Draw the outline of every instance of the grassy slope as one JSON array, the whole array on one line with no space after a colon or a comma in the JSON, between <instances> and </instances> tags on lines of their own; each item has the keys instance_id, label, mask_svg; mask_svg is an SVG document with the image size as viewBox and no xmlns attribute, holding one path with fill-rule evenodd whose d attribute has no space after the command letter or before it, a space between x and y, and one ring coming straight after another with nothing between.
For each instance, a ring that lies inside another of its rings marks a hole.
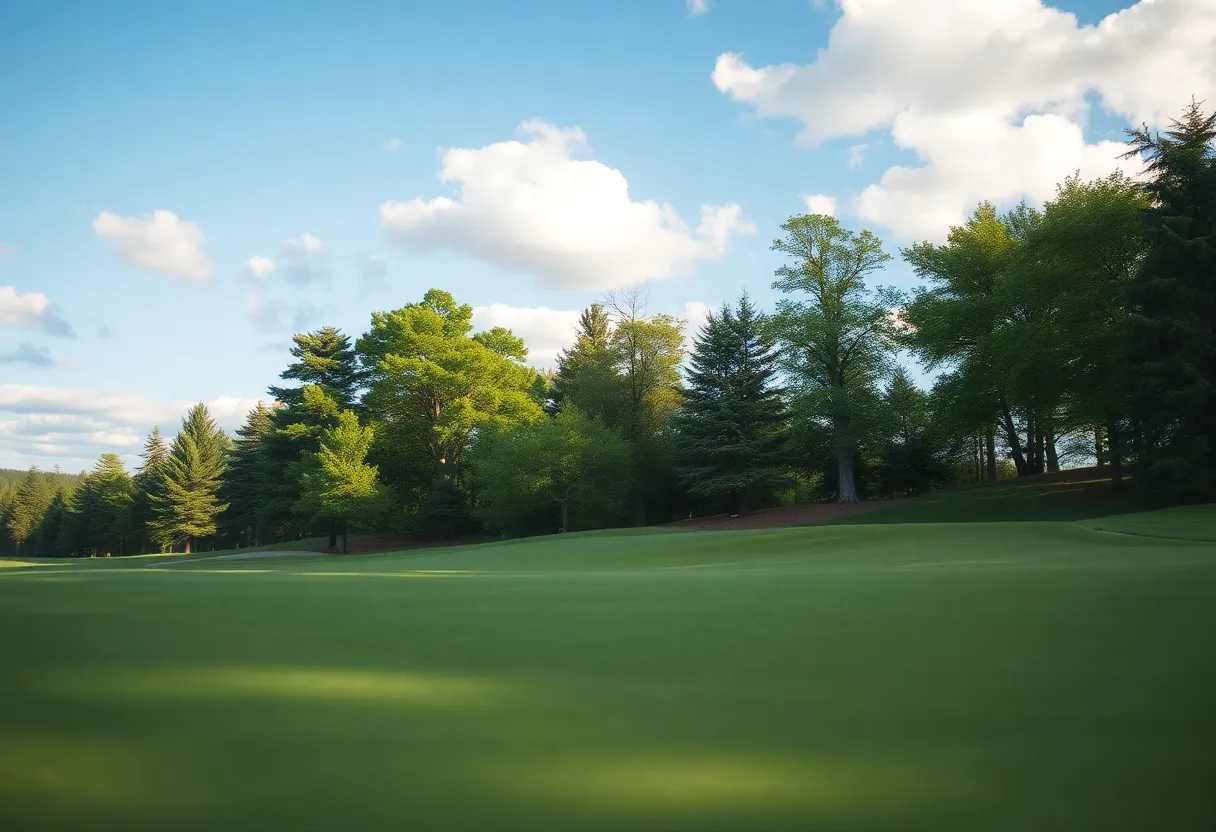
<instances>
[{"instance_id":1,"label":"grassy slope","mask_svg":"<svg viewBox=\"0 0 1216 832\"><path fill-rule=\"evenodd\" d=\"M1154 503L1152 497L1130 488L1119 492L1113 489L1108 479L1096 475L1079 479L1067 472L1060 477L1048 476L1029 481L1008 480L997 484L937 491L919 497L892 502L891 506L879 506L864 512L828 521L835 524L854 525L909 523L1021 521L1075 521L1148 510L1163 507Z\"/></svg>"},{"instance_id":2,"label":"grassy slope","mask_svg":"<svg viewBox=\"0 0 1216 832\"><path fill-rule=\"evenodd\" d=\"M1216 503L1173 508L1128 515L1120 515L1085 521L1084 525L1099 530L1144 536L1216 542Z\"/></svg>"},{"instance_id":3,"label":"grassy slope","mask_svg":"<svg viewBox=\"0 0 1216 832\"><path fill-rule=\"evenodd\" d=\"M152 570L130 561L4 569L0 584L0 829L229 829L861 829L1199 828L1210 819L1214 729L1216 550L1209 544L1101 534L1068 522L800 528L730 533L595 534L353 558L184 563Z\"/></svg>"}]
</instances>

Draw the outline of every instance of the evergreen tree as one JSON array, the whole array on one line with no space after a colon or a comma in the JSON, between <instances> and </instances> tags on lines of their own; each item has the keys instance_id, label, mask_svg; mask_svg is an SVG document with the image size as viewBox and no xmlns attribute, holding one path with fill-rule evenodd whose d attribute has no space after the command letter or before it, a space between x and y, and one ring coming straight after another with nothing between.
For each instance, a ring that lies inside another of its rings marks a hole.
<instances>
[{"instance_id":1,"label":"evergreen tree","mask_svg":"<svg viewBox=\"0 0 1216 832\"><path fill-rule=\"evenodd\" d=\"M304 462L301 480L301 499L296 511L322 519L339 522L342 530L344 554L347 550L348 524L366 522L375 515L380 495L377 467L366 464L366 456L373 442L374 428L360 424L357 416L352 410L344 410L338 416L338 424L322 433L317 452L309 455Z\"/></svg>"},{"instance_id":2,"label":"evergreen tree","mask_svg":"<svg viewBox=\"0 0 1216 832\"><path fill-rule=\"evenodd\" d=\"M269 394L289 408L302 403L303 388L310 386L318 386L342 408L351 408L357 400L360 381L360 372L350 338L334 327L324 327L314 332L294 335L290 353L296 359L281 375L281 379L300 381L300 387L291 388L273 386L269 388Z\"/></svg>"},{"instance_id":3,"label":"evergreen tree","mask_svg":"<svg viewBox=\"0 0 1216 832\"><path fill-rule=\"evenodd\" d=\"M1130 315L1124 356L1140 476L1146 481L1201 494L1216 484L1216 289L1216 113L1206 115L1194 101L1163 135L1153 134L1146 128L1130 131L1131 155L1142 155L1147 163L1148 180L1144 187L1155 204L1146 213L1149 253L1127 293Z\"/></svg>"},{"instance_id":4,"label":"evergreen tree","mask_svg":"<svg viewBox=\"0 0 1216 832\"><path fill-rule=\"evenodd\" d=\"M336 425L339 411L356 406L362 374L349 338L333 327L325 327L314 332L293 336L292 356L296 359L279 375L282 379L302 382L300 387L270 387L269 392L279 405L271 410L271 427L260 443L263 453L261 487L259 498L263 523L281 538L304 531L295 507L299 500L300 467L304 456L317 450L322 432ZM330 525L330 546L336 545L336 527Z\"/></svg>"},{"instance_id":5,"label":"evergreen tree","mask_svg":"<svg viewBox=\"0 0 1216 832\"><path fill-rule=\"evenodd\" d=\"M802 410L831 427L837 478L837 496L840 503L858 501L855 472L861 447L871 429L876 382L889 367L893 346L892 310L900 298L890 290L868 291L864 278L891 258L882 251L880 240L868 230L857 235L842 228L834 217L816 214L793 217L781 227L787 236L774 242L772 248L793 258L795 263L779 268L773 287L783 292L802 294L806 299L781 299L771 320L772 331L781 349L781 364Z\"/></svg>"},{"instance_id":6,"label":"evergreen tree","mask_svg":"<svg viewBox=\"0 0 1216 832\"><path fill-rule=\"evenodd\" d=\"M154 495L161 493L163 489L163 478L168 451L158 427L154 427L147 439L140 455L141 465L134 478L135 498L135 526L143 538L141 549L146 551L150 545L156 547L158 551L164 551L172 542L154 533L156 527L153 522L156 517Z\"/></svg>"},{"instance_id":7,"label":"evergreen tree","mask_svg":"<svg viewBox=\"0 0 1216 832\"><path fill-rule=\"evenodd\" d=\"M236 432L237 436L229 454L220 495L229 505L223 517L224 526L239 540L246 545L259 545L268 531L267 524L268 516L263 501L264 497L270 490L268 479L268 458L263 444L273 430L272 411L260 400L248 414L245 422Z\"/></svg>"},{"instance_id":8,"label":"evergreen tree","mask_svg":"<svg viewBox=\"0 0 1216 832\"><path fill-rule=\"evenodd\" d=\"M45 475L35 467L31 467L17 488L9 511L8 524L9 535L15 542L17 555L23 554L23 545L35 534L42 519L55 494L55 490Z\"/></svg>"},{"instance_id":9,"label":"evergreen tree","mask_svg":"<svg viewBox=\"0 0 1216 832\"><path fill-rule=\"evenodd\" d=\"M903 496L916 494L947 484L951 475L948 449L936 431L930 396L913 384L906 370L900 367L893 373L882 398L886 428L877 474L879 490L886 496Z\"/></svg>"},{"instance_id":10,"label":"evergreen tree","mask_svg":"<svg viewBox=\"0 0 1216 832\"><path fill-rule=\"evenodd\" d=\"M73 488L65 485L58 488L41 521L36 536L38 540L38 554L42 556L54 556L63 551L58 548L58 543L71 509Z\"/></svg>"},{"instance_id":11,"label":"evergreen tree","mask_svg":"<svg viewBox=\"0 0 1216 832\"><path fill-rule=\"evenodd\" d=\"M744 294L734 309L728 304L710 316L694 340L684 404L676 421L675 462L682 483L692 494L712 500L726 499L733 510L743 513L766 500L783 481L786 415L781 390L775 385L776 355L771 339L765 331L766 322Z\"/></svg>"},{"instance_id":12,"label":"evergreen tree","mask_svg":"<svg viewBox=\"0 0 1216 832\"><path fill-rule=\"evenodd\" d=\"M151 525L155 534L173 540L184 540L186 553L191 553L195 538L213 535L216 531L216 518L227 507L219 501L218 493L223 473L228 440L211 417L205 405L200 402L188 412L166 458L161 492L151 495L156 514Z\"/></svg>"},{"instance_id":13,"label":"evergreen tree","mask_svg":"<svg viewBox=\"0 0 1216 832\"><path fill-rule=\"evenodd\" d=\"M65 512L57 538L57 546L66 553L127 554L130 540L135 537L136 497L134 484L120 459L115 454L103 454L92 469L65 503Z\"/></svg>"},{"instance_id":14,"label":"evergreen tree","mask_svg":"<svg viewBox=\"0 0 1216 832\"><path fill-rule=\"evenodd\" d=\"M609 317L601 304L594 304L584 309L580 316L574 345L558 355L558 369L553 381L552 410L559 410L568 404L578 409L585 415L602 420L609 424L619 424L623 389L611 338L611 327Z\"/></svg>"}]
</instances>

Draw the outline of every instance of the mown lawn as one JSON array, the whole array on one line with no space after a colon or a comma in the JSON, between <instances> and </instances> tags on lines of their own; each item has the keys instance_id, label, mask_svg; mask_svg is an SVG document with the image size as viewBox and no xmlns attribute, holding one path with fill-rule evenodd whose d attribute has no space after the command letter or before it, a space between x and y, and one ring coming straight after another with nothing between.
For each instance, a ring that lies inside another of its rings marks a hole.
<instances>
[{"instance_id":1,"label":"mown lawn","mask_svg":"<svg viewBox=\"0 0 1216 832\"><path fill-rule=\"evenodd\" d=\"M1216 544L1103 533L1071 522L838 526L721 533L592 534L373 556L183 563L150 569L137 559L0 568L0 829L426 829L715 829L1122 830L1211 828L1216 812L1216 660Z\"/></svg>"}]
</instances>

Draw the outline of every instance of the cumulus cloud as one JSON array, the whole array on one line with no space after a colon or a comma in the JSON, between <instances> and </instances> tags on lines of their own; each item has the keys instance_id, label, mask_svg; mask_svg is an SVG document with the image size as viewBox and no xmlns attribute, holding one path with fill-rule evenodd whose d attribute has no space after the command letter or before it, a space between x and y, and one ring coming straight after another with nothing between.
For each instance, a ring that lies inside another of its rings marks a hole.
<instances>
[{"instance_id":1,"label":"cumulus cloud","mask_svg":"<svg viewBox=\"0 0 1216 832\"><path fill-rule=\"evenodd\" d=\"M25 467L34 463L44 466L56 462L71 470L88 468L102 452L119 453L131 466L136 463L138 449L153 426L158 424L167 435L174 435L182 417L193 403L157 401L125 391L81 389L0 384L0 467ZM240 424L257 400L238 397L219 397L206 402L213 416L222 427L231 431Z\"/></svg>"},{"instance_id":2,"label":"cumulus cloud","mask_svg":"<svg viewBox=\"0 0 1216 832\"><path fill-rule=\"evenodd\" d=\"M529 351L528 363L539 368L555 368L558 352L573 344L580 310L561 310L544 307L516 307L504 304L493 304L474 308L473 325L480 332L499 326L510 329L518 336L523 338Z\"/></svg>"},{"instance_id":3,"label":"cumulus cloud","mask_svg":"<svg viewBox=\"0 0 1216 832\"><path fill-rule=\"evenodd\" d=\"M809 212L813 214L820 214L830 216L835 216L836 212L836 198L829 196L820 194L804 195L803 200Z\"/></svg>"},{"instance_id":4,"label":"cumulus cloud","mask_svg":"<svg viewBox=\"0 0 1216 832\"><path fill-rule=\"evenodd\" d=\"M32 367L43 368L55 367L58 362L50 354L49 348L45 346L39 347L27 341L20 343L14 351L8 353L0 354L0 364L24 364Z\"/></svg>"},{"instance_id":5,"label":"cumulus cloud","mask_svg":"<svg viewBox=\"0 0 1216 832\"><path fill-rule=\"evenodd\" d=\"M213 273L213 266L201 250L207 240L198 224L180 219L173 211L157 210L143 218L121 216L102 211L93 221L92 228L97 235L111 244L120 260L137 267L191 282L207 281Z\"/></svg>"},{"instance_id":6,"label":"cumulus cloud","mask_svg":"<svg viewBox=\"0 0 1216 832\"><path fill-rule=\"evenodd\" d=\"M246 263L245 270L246 276L254 280L260 280L264 279L274 272L276 267L274 261L269 257L257 255L249 258Z\"/></svg>"},{"instance_id":7,"label":"cumulus cloud","mask_svg":"<svg viewBox=\"0 0 1216 832\"><path fill-rule=\"evenodd\" d=\"M1082 133L1089 93L1096 94L1106 109L1130 121L1160 125L1177 115L1192 96L1209 99L1216 90L1216 0L1144 0L1093 25L1080 26L1075 16L1035 0L840 0L841 14L813 63L752 67L738 53L720 55L711 76L719 90L754 107L761 117L793 117L804 124L799 141L812 146L837 137L889 132L898 147L914 151L922 166L892 168L862 193L854 207L861 218L886 225L902 237L942 237L950 224L959 224L978 201L1050 197L1057 181L1078 169L1087 177L1135 164L1117 160L1125 146L1116 142L1086 143Z\"/></svg>"},{"instance_id":8,"label":"cumulus cloud","mask_svg":"<svg viewBox=\"0 0 1216 832\"><path fill-rule=\"evenodd\" d=\"M698 16L707 12L710 4L709 0L686 0L686 6L690 16Z\"/></svg>"},{"instance_id":9,"label":"cumulus cloud","mask_svg":"<svg viewBox=\"0 0 1216 832\"><path fill-rule=\"evenodd\" d=\"M577 157L587 154L586 136L577 128L560 128L542 121L527 121L518 128L522 140L503 141L477 149L450 149L443 154L440 181L457 184L457 196L384 202L380 208L381 223L397 240L421 249L442 248L459 251L509 269L532 273L547 287L598 290L634 285L647 280L688 273L697 262L721 259L732 236L756 231L738 205L702 206L697 228L691 231L671 205L631 199L623 173L594 160Z\"/></svg>"},{"instance_id":10,"label":"cumulus cloud","mask_svg":"<svg viewBox=\"0 0 1216 832\"><path fill-rule=\"evenodd\" d=\"M848 168L854 168L859 167L864 163L865 153L867 149L867 145L863 143L850 146L848 149Z\"/></svg>"},{"instance_id":11,"label":"cumulus cloud","mask_svg":"<svg viewBox=\"0 0 1216 832\"><path fill-rule=\"evenodd\" d=\"M0 286L0 326L8 325L36 329L59 337L74 338L75 334L70 324L59 315L46 295L34 292L20 293L13 286Z\"/></svg>"}]
</instances>

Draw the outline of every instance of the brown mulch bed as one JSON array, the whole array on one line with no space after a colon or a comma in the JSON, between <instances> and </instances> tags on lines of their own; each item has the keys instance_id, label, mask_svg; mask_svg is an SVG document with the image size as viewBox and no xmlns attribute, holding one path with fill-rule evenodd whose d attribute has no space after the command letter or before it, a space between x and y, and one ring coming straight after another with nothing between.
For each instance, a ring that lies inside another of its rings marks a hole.
<instances>
[{"instance_id":1,"label":"brown mulch bed","mask_svg":"<svg viewBox=\"0 0 1216 832\"><path fill-rule=\"evenodd\" d=\"M767 509L740 516L717 515L678 521L662 525L702 530L731 530L772 528L813 524L877 508L895 505L899 500L884 500L849 504L831 503L816 503Z\"/></svg>"}]
</instances>

